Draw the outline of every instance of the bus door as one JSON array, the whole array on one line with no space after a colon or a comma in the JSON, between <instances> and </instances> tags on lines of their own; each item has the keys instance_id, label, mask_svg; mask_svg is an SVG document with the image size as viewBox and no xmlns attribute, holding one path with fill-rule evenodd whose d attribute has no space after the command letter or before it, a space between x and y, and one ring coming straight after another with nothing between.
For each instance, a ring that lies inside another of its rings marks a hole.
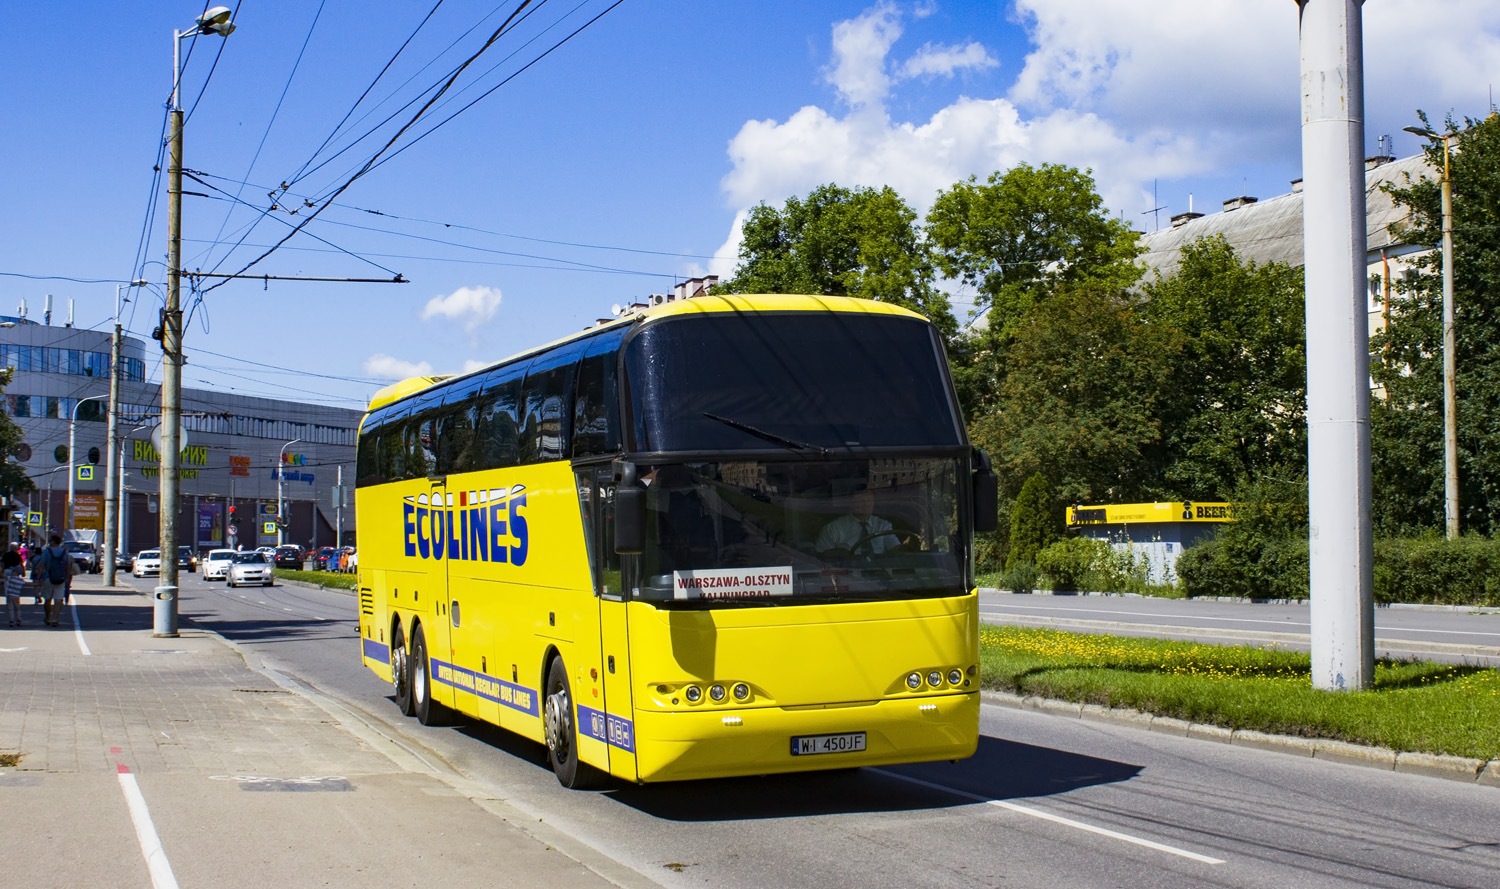
<instances>
[{"instance_id":1,"label":"bus door","mask_svg":"<svg viewBox=\"0 0 1500 889\"><path fill-rule=\"evenodd\" d=\"M423 556L427 572L416 604L421 620L431 666L431 695L434 702L450 707L455 707L453 659L449 589L449 537L457 535L448 528L452 510L447 507L451 501L444 482L435 480L430 484L425 520L419 511L419 524L425 524L426 552L421 552L422 532L418 534L419 555Z\"/></svg>"},{"instance_id":2,"label":"bus door","mask_svg":"<svg viewBox=\"0 0 1500 889\"><path fill-rule=\"evenodd\" d=\"M605 742L608 748L609 771L613 776L632 781L637 778L633 703L628 638L628 598L622 584L621 557L614 548L614 484L610 466L588 468L578 473L580 496L584 511L599 619L603 694L601 710L579 708L580 732Z\"/></svg>"},{"instance_id":3,"label":"bus door","mask_svg":"<svg viewBox=\"0 0 1500 889\"><path fill-rule=\"evenodd\" d=\"M488 656L495 653L498 583L488 578L491 536L488 492L469 490L445 490L449 518L447 564L447 623L450 636L449 648L453 672L455 708L494 724L499 724L500 687L493 677L500 674L501 666L489 663Z\"/></svg>"}]
</instances>

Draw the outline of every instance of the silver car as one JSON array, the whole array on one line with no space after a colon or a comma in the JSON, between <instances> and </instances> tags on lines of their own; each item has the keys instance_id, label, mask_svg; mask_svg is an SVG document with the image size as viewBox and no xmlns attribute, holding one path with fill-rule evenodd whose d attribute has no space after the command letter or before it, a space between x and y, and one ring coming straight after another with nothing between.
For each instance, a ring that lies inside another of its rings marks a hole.
<instances>
[{"instance_id":1,"label":"silver car","mask_svg":"<svg viewBox=\"0 0 1500 889\"><path fill-rule=\"evenodd\" d=\"M228 568L227 586L232 588L248 584L257 584L267 586L273 585L274 578L272 562L261 552L236 552Z\"/></svg>"},{"instance_id":2,"label":"silver car","mask_svg":"<svg viewBox=\"0 0 1500 889\"><path fill-rule=\"evenodd\" d=\"M132 575L139 578L149 575L159 575L161 571L161 552L158 548L139 552L133 560Z\"/></svg>"},{"instance_id":3,"label":"silver car","mask_svg":"<svg viewBox=\"0 0 1500 889\"><path fill-rule=\"evenodd\" d=\"M204 580L225 580L228 575L228 570L233 558L237 554L235 550L227 549L214 549L209 552L203 562L201 573Z\"/></svg>"}]
</instances>

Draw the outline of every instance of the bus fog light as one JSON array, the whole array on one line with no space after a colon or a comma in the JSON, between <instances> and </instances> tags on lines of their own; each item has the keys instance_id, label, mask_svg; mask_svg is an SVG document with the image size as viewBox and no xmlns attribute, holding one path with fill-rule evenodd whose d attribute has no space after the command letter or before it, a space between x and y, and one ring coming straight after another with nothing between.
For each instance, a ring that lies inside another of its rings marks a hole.
<instances>
[{"instance_id":1,"label":"bus fog light","mask_svg":"<svg viewBox=\"0 0 1500 889\"><path fill-rule=\"evenodd\" d=\"M922 678L920 674L916 672L912 672L906 679L906 683L910 689L917 689L921 687L922 683Z\"/></svg>"},{"instance_id":2,"label":"bus fog light","mask_svg":"<svg viewBox=\"0 0 1500 889\"><path fill-rule=\"evenodd\" d=\"M710 698L715 702L720 702L724 700L726 695L725 688L721 685L716 685L710 686L709 693Z\"/></svg>"},{"instance_id":3,"label":"bus fog light","mask_svg":"<svg viewBox=\"0 0 1500 889\"><path fill-rule=\"evenodd\" d=\"M949 683L953 685L958 685L962 682L963 676L962 671L956 668L949 671L948 676Z\"/></svg>"},{"instance_id":4,"label":"bus fog light","mask_svg":"<svg viewBox=\"0 0 1500 889\"><path fill-rule=\"evenodd\" d=\"M696 686L689 686L684 690L684 694L689 703L696 703L700 701L702 696L702 690Z\"/></svg>"},{"instance_id":5,"label":"bus fog light","mask_svg":"<svg viewBox=\"0 0 1500 889\"><path fill-rule=\"evenodd\" d=\"M941 671L932 671L927 675L928 684L933 687L941 686L943 677Z\"/></svg>"},{"instance_id":6,"label":"bus fog light","mask_svg":"<svg viewBox=\"0 0 1500 889\"><path fill-rule=\"evenodd\" d=\"M750 691L748 687L745 683L738 683L733 686L732 693L735 699L739 701L744 701L749 697Z\"/></svg>"}]
</instances>

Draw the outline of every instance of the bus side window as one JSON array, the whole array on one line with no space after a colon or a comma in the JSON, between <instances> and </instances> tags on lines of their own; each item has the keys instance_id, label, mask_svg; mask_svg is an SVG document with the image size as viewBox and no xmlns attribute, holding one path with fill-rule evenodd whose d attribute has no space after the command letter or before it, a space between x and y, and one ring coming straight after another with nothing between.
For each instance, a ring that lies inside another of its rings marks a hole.
<instances>
[{"instance_id":1,"label":"bus side window","mask_svg":"<svg viewBox=\"0 0 1500 889\"><path fill-rule=\"evenodd\" d=\"M567 455L568 447L567 437L569 421L568 400L571 389L574 366L570 363L534 374L528 373L523 389L526 414L520 440L520 458L523 463L562 459Z\"/></svg>"},{"instance_id":2,"label":"bus side window","mask_svg":"<svg viewBox=\"0 0 1500 889\"><path fill-rule=\"evenodd\" d=\"M358 438L356 461L355 483L357 487L380 484L387 480L381 472L380 447L380 427L377 423L371 429L363 431Z\"/></svg>"},{"instance_id":3,"label":"bus side window","mask_svg":"<svg viewBox=\"0 0 1500 889\"><path fill-rule=\"evenodd\" d=\"M586 543L596 593L608 596L621 596L623 589L621 578L621 556L615 551L614 540L613 476L610 467L593 466L579 471L576 475Z\"/></svg>"},{"instance_id":4,"label":"bus side window","mask_svg":"<svg viewBox=\"0 0 1500 889\"><path fill-rule=\"evenodd\" d=\"M429 414L419 419L413 418L409 430L409 442L411 446L408 456L408 468L411 477L417 478L430 476L437 470L434 451L435 441L434 417Z\"/></svg>"},{"instance_id":5,"label":"bus side window","mask_svg":"<svg viewBox=\"0 0 1500 889\"><path fill-rule=\"evenodd\" d=\"M407 460L408 448L406 438L408 423L404 420L387 425L381 430L379 442L380 454L380 472L387 481L397 481L409 478L407 471Z\"/></svg>"},{"instance_id":6,"label":"bus side window","mask_svg":"<svg viewBox=\"0 0 1500 889\"><path fill-rule=\"evenodd\" d=\"M616 365L616 352L585 356L579 363L573 425L572 455L575 459L617 452L620 446Z\"/></svg>"},{"instance_id":7,"label":"bus side window","mask_svg":"<svg viewBox=\"0 0 1500 889\"><path fill-rule=\"evenodd\" d=\"M521 379L515 379L486 384L477 408L475 425L478 442L476 469L504 468L518 464L518 401Z\"/></svg>"}]
</instances>

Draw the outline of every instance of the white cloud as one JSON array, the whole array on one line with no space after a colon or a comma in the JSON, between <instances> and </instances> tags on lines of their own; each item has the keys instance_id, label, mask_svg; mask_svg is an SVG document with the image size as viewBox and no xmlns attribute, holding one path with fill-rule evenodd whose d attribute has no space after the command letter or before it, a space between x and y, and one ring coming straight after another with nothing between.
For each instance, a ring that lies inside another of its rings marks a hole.
<instances>
[{"instance_id":1,"label":"white cloud","mask_svg":"<svg viewBox=\"0 0 1500 889\"><path fill-rule=\"evenodd\" d=\"M498 310L502 300L501 291L495 288L480 286L476 287L462 287L445 296L439 295L430 299L424 308L421 317L425 321L438 316L461 321L466 331L473 333L478 327L492 319Z\"/></svg>"},{"instance_id":2,"label":"white cloud","mask_svg":"<svg viewBox=\"0 0 1500 889\"><path fill-rule=\"evenodd\" d=\"M488 366L491 362L473 359L466 359L460 372L466 374Z\"/></svg>"},{"instance_id":3,"label":"white cloud","mask_svg":"<svg viewBox=\"0 0 1500 889\"><path fill-rule=\"evenodd\" d=\"M833 30L833 50L835 61L826 74L827 80L836 88L847 103L854 107L877 103L885 97L889 89L890 79L886 72L885 59L891 47L902 32L899 22L900 14L892 3L882 1L857 18L837 23Z\"/></svg>"},{"instance_id":4,"label":"white cloud","mask_svg":"<svg viewBox=\"0 0 1500 889\"><path fill-rule=\"evenodd\" d=\"M412 362L381 353L368 357L362 364L365 375L378 378L398 380L416 376L432 375L432 366L426 361Z\"/></svg>"},{"instance_id":5,"label":"white cloud","mask_svg":"<svg viewBox=\"0 0 1500 889\"><path fill-rule=\"evenodd\" d=\"M972 42L962 47L926 44L900 67L903 78L913 78L925 76L951 77L957 70L970 69L982 70L999 66L999 61L993 57L983 45L977 42Z\"/></svg>"}]
</instances>

